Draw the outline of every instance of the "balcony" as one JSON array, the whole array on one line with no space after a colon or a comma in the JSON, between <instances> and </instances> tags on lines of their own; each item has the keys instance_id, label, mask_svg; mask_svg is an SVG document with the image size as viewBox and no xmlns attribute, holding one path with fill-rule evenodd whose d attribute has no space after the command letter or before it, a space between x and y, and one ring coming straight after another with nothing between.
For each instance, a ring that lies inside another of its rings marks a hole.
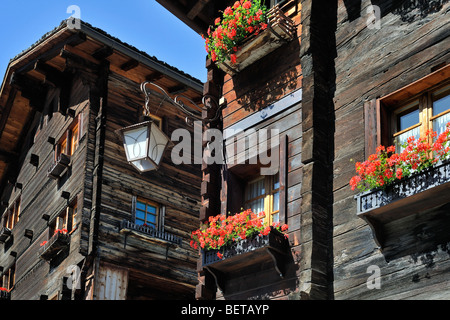
<instances>
[{"instance_id":1,"label":"balcony","mask_svg":"<svg viewBox=\"0 0 450 320\"><path fill-rule=\"evenodd\" d=\"M440 164L413 175L408 178L403 179L384 189L377 189L366 191L355 196L357 203L357 215L367 221L372 230L377 244L383 248L384 241L383 226L388 223L431 209L438 207L450 202L450 162L447 161Z\"/></svg>"},{"instance_id":2,"label":"balcony","mask_svg":"<svg viewBox=\"0 0 450 320\"><path fill-rule=\"evenodd\" d=\"M40 248L38 254L39 257L44 260L49 261L55 257L63 250L69 246L70 242L70 235L66 233L56 232L48 241L43 243Z\"/></svg>"},{"instance_id":3,"label":"balcony","mask_svg":"<svg viewBox=\"0 0 450 320\"><path fill-rule=\"evenodd\" d=\"M285 16L282 10L278 6L274 6L267 12L268 20L268 25L267 29L257 35L252 36L243 43L240 49L236 54L236 63L232 64L229 58L218 66L229 75L235 75L244 69L286 43L294 39L296 35L296 28L294 22L290 18Z\"/></svg>"},{"instance_id":4,"label":"balcony","mask_svg":"<svg viewBox=\"0 0 450 320\"><path fill-rule=\"evenodd\" d=\"M10 238L11 234L11 229L10 229L6 227L2 227L0 230L0 243L4 243Z\"/></svg>"},{"instance_id":5,"label":"balcony","mask_svg":"<svg viewBox=\"0 0 450 320\"><path fill-rule=\"evenodd\" d=\"M202 267L208 271L214 278L217 287L223 292L225 292L226 283L226 279L232 276L240 276L254 272L262 265L268 262L272 264L275 271L282 279L285 275L285 268L289 251L289 245L288 241L282 233L273 229L267 236L258 236L254 238L242 240L229 247L222 251L223 257L219 258L217 254L217 250L202 251Z\"/></svg>"},{"instance_id":6,"label":"balcony","mask_svg":"<svg viewBox=\"0 0 450 320\"><path fill-rule=\"evenodd\" d=\"M183 239L179 237L164 231L160 231L148 226L139 225L131 222L127 220L123 220L120 224L120 232L127 234L132 234L145 240L160 242L169 243L180 245Z\"/></svg>"},{"instance_id":7,"label":"balcony","mask_svg":"<svg viewBox=\"0 0 450 320\"><path fill-rule=\"evenodd\" d=\"M58 157L57 161L52 164L48 170L47 176L52 179L56 179L60 178L65 169L69 166L70 162L70 156L65 154L60 154Z\"/></svg>"}]
</instances>

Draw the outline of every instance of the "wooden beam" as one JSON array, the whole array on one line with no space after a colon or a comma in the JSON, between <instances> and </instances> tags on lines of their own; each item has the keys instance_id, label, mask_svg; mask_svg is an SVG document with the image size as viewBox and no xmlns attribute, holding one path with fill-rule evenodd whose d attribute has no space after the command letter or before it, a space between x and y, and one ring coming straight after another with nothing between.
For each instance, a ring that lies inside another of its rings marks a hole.
<instances>
[{"instance_id":1,"label":"wooden beam","mask_svg":"<svg viewBox=\"0 0 450 320\"><path fill-rule=\"evenodd\" d=\"M55 68L48 65L40 60L37 60L34 66L34 70L41 74L45 76L46 82L48 82L52 84L52 85L56 87L62 82L63 78L63 73L58 70Z\"/></svg>"},{"instance_id":2,"label":"wooden beam","mask_svg":"<svg viewBox=\"0 0 450 320\"><path fill-rule=\"evenodd\" d=\"M32 108L41 112L42 112L45 101L47 91L46 86L39 82L30 78L23 74L13 73L10 80L10 85L21 91L21 96L29 100L29 103Z\"/></svg>"},{"instance_id":3,"label":"wooden beam","mask_svg":"<svg viewBox=\"0 0 450 320\"><path fill-rule=\"evenodd\" d=\"M97 60L101 60L105 59L113 54L113 50L111 47L107 46L105 46L95 51L91 56Z\"/></svg>"},{"instance_id":4,"label":"wooden beam","mask_svg":"<svg viewBox=\"0 0 450 320\"><path fill-rule=\"evenodd\" d=\"M146 81L153 82L154 82L163 78L164 74L160 72L156 71L151 74L146 76Z\"/></svg>"},{"instance_id":5,"label":"wooden beam","mask_svg":"<svg viewBox=\"0 0 450 320\"><path fill-rule=\"evenodd\" d=\"M120 68L124 71L128 71L133 69L137 67L138 67L139 63L137 60L133 59L130 60L126 62L127 63L122 64Z\"/></svg>"},{"instance_id":6,"label":"wooden beam","mask_svg":"<svg viewBox=\"0 0 450 320\"><path fill-rule=\"evenodd\" d=\"M196 1L194 5L190 10L187 15L188 18L192 20L193 19L195 18L210 1L211 0L199 0L201 1Z\"/></svg>"}]
</instances>

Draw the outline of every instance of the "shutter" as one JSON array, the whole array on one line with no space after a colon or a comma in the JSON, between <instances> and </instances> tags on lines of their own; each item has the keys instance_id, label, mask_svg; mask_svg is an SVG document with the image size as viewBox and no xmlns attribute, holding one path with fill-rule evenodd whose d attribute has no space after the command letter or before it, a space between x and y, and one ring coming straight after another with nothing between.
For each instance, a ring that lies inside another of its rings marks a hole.
<instances>
[{"instance_id":1,"label":"shutter","mask_svg":"<svg viewBox=\"0 0 450 320\"><path fill-rule=\"evenodd\" d=\"M136 196L132 196L132 209L131 213L132 215L131 220L134 224L135 221L136 213L136 206L137 198Z\"/></svg>"}]
</instances>

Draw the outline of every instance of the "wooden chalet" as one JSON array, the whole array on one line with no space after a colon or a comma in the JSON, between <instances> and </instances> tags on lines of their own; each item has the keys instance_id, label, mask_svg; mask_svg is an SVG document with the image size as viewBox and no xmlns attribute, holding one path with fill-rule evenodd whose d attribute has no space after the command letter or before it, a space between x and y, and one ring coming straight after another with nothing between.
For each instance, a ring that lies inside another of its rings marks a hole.
<instances>
[{"instance_id":1,"label":"wooden chalet","mask_svg":"<svg viewBox=\"0 0 450 320\"><path fill-rule=\"evenodd\" d=\"M140 89L141 82L148 81L155 83L171 95L182 94L201 106L202 82L84 22L76 30L64 23L47 34L34 45L11 60L2 84L0 95L0 192L1 196L0 255L0 286L8 291L2 291L1 298L16 300L59 300L76 299L99 300L152 299L194 299L197 280L196 268L198 253L189 246L190 233L198 224L201 178L200 165L174 165L170 159L170 151L166 152L158 171L140 173L127 163L122 142L115 130L137 123L143 114L144 96ZM177 128L192 128L185 123L185 115L171 104L156 95L150 100L150 110L163 131L169 136Z\"/></svg>"},{"instance_id":2,"label":"wooden chalet","mask_svg":"<svg viewBox=\"0 0 450 320\"><path fill-rule=\"evenodd\" d=\"M424 135L427 129L438 130L447 119L450 109L450 64L449 2L445 0L429 1L368 1L267 0L266 4L275 18L270 24L275 30L281 22L285 36L275 41L268 31L239 53L235 64L216 65L209 59L206 64L208 76L203 93L215 96L221 103L222 119L210 124L210 128L248 130L279 129L279 163L277 175L260 175L261 163L249 161L242 163L227 162L222 165L202 165L202 177L200 222L220 213L232 214L257 203L273 218L290 226L288 248L277 246L275 240L249 245L255 250L243 250L230 259L220 260L203 254L197 269L199 279L196 289L196 299L447 299L450 259L448 169L445 163L424 177L419 175L394 187L391 191L360 194L350 188L349 181L355 174L355 161L362 162L380 146L394 144L406 134ZM162 5L199 34L206 34L208 28L234 0L158 0ZM256 158L260 155L257 150L246 150Z\"/></svg>"}]
</instances>

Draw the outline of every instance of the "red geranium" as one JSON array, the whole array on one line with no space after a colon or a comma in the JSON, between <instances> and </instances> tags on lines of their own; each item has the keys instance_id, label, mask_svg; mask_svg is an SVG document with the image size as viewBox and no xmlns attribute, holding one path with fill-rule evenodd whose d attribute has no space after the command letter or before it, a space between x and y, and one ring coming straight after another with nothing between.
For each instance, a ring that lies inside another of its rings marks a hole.
<instances>
[{"instance_id":1,"label":"red geranium","mask_svg":"<svg viewBox=\"0 0 450 320\"><path fill-rule=\"evenodd\" d=\"M438 136L435 132L428 131L425 137L417 139L410 136L402 146L403 150L401 153L395 153L395 146L386 147L380 146L376 149L376 153L369 156L368 160L362 162L356 162L355 167L357 175L352 177L349 184L352 190L357 188L361 191L369 190L374 188L383 187L392 183L397 180L407 177L414 173L419 172L441 161L448 159L450 152L450 123L448 123L445 131ZM431 144L427 141L435 141Z\"/></svg>"},{"instance_id":2,"label":"red geranium","mask_svg":"<svg viewBox=\"0 0 450 320\"><path fill-rule=\"evenodd\" d=\"M235 2L233 6L230 6L225 9L222 16L215 19L214 23L215 27L209 27L207 31L207 35L201 35L205 42L205 48L208 54L209 58L216 62L223 62L230 58L232 64L236 63L236 56L229 56L237 51L238 45L252 34L257 34L261 31L267 28L266 15L267 9L261 0L241 0Z\"/></svg>"}]
</instances>

